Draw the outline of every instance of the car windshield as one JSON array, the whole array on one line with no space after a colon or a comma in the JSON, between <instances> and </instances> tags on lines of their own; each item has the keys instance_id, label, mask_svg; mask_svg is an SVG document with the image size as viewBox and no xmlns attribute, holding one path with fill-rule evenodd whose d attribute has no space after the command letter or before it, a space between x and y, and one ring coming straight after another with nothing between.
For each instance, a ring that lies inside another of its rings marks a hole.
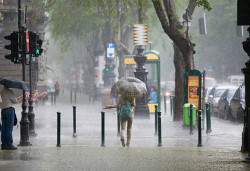
<instances>
[{"instance_id":1,"label":"car windshield","mask_svg":"<svg viewBox=\"0 0 250 171\"><path fill-rule=\"evenodd\" d=\"M216 89L214 97L217 98L215 97L220 97L225 91L227 89Z\"/></svg>"}]
</instances>

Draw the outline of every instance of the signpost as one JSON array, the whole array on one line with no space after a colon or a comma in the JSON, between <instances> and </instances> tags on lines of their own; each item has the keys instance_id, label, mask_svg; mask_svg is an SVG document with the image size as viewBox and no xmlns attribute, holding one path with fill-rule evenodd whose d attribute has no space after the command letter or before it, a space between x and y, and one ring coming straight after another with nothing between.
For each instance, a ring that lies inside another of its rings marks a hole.
<instances>
[{"instance_id":1,"label":"signpost","mask_svg":"<svg viewBox=\"0 0 250 171\"><path fill-rule=\"evenodd\" d=\"M114 48L114 44L112 43L107 43L107 57L105 67L105 74L104 72L105 77L104 82L104 86L105 88L109 88L114 84L116 75L115 76L114 70L115 66L114 61L115 52Z\"/></svg>"},{"instance_id":2,"label":"signpost","mask_svg":"<svg viewBox=\"0 0 250 171\"><path fill-rule=\"evenodd\" d=\"M112 43L108 43L107 46L107 57L110 58L114 58L114 44Z\"/></svg>"}]
</instances>

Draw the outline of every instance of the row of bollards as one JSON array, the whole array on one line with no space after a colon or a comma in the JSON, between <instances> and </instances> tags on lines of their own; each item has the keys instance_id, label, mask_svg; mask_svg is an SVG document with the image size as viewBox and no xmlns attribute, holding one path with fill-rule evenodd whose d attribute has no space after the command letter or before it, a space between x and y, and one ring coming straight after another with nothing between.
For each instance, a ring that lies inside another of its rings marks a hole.
<instances>
[{"instance_id":1,"label":"row of bollards","mask_svg":"<svg viewBox=\"0 0 250 171\"><path fill-rule=\"evenodd\" d=\"M158 146L162 146L161 123L161 112L159 111L157 111L157 105L155 105L155 135L158 135ZM102 111L101 114L101 146L104 147L105 147L105 112ZM57 112L57 147L61 147L60 141L61 127L61 113L59 112ZM201 116L202 112L200 109L198 112L198 146L201 147L202 145L202 141L201 122ZM211 128L210 108L210 104L208 103L206 104L207 124L207 133L212 131ZM76 106L73 106L73 137L77 137L76 130ZM190 104L190 134L193 134L193 106L194 105ZM120 133L120 114L118 114L117 117L117 134L119 137Z\"/></svg>"},{"instance_id":2,"label":"row of bollards","mask_svg":"<svg viewBox=\"0 0 250 171\"><path fill-rule=\"evenodd\" d=\"M61 113L59 112L57 112L57 147L61 147L61 142L60 144L61 140L61 135L60 137L61 133ZM73 106L73 136L74 138L77 137L76 130L76 106Z\"/></svg>"},{"instance_id":3,"label":"row of bollards","mask_svg":"<svg viewBox=\"0 0 250 171\"><path fill-rule=\"evenodd\" d=\"M198 110L198 145L196 146L201 147L202 145L202 130L201 130L202 125L201 121L202 123L202 110ZM207 123L207 129L206 133L210 133L212 131L211 128L211 122L210 107L210 103L206 103L206 113L207 119L206 117ZM193 134L193 127L194 123L193 118L193 104L190 104L189 114L190 118L190 134Z\"/></svg>"}]
</instances>

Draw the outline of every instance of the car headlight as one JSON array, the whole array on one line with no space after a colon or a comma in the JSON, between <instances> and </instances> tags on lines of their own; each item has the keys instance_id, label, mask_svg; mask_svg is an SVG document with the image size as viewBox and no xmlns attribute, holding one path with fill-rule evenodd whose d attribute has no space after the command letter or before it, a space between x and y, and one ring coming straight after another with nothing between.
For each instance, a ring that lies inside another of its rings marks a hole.
<instances>
[{"instance_id":1,"label":"car headlight","mask_svg":"<svg viewBox=\"0 0 250 171\"><path fill-rule=\"evenodd\" d=\"M170 93L168 92L165 93L166 96L170 96Z\"/></svg>"}]
</instances>

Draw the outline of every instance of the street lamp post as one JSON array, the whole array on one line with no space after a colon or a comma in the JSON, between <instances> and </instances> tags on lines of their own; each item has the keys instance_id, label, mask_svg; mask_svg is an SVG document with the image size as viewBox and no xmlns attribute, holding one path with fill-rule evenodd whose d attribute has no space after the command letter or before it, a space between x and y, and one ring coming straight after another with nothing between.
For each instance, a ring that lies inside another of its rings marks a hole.
<instances>
[{"instance_id":1,"label":"street lamp post","mask_svg":"<svg viewBox=\"0 0 250 171\"><path fill-rule=\"evenodd\" d=\"M147 58L143 53L144 49L142 45L139 45L137 49L137 54L134 58L134 59L137 64L136 72L134 72L135 77L139 79L145 83L146 85L147 83L147 75L148 73L144 66L145 61L146 63ZM137 98L136 100L135 115L136 118L149 118L149 110L147 104L147 95L145 95L141 98Z\"/></svg>"},{"instance_id":2,"label":"street lamp post","mask_svg":"<svg viewBox=\"0 0 250 171\"><path fill-rule=\"evenodd\" d=\"M31 136L35 136L37 135L35 131L35 115L33 109L33 96L32 89L33 91L32 82L32 55L30 54L29 68L29 72L30 86L30 90L29 103L28 114L28 118L30 123L29 124L29 135Z\"/></svg>"}]
</instances>

